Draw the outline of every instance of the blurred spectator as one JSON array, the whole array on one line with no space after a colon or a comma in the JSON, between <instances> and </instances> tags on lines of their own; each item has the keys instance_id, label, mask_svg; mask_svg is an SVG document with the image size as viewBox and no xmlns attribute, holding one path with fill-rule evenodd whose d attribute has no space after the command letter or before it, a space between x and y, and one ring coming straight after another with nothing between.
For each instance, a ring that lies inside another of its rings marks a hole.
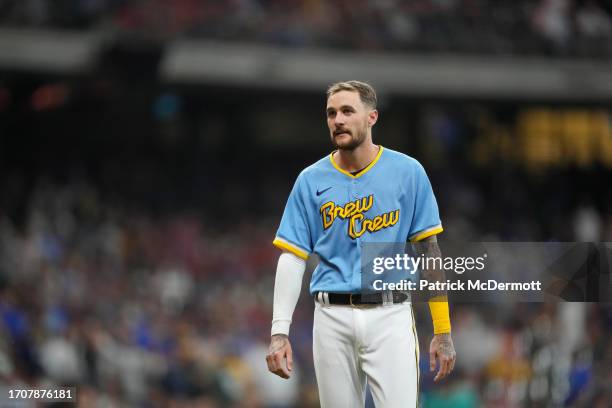
<instances>
[{"instance_id":1,"label":"blurred spectator","mask_svg":"<svg viewBox=\"0 0 612 408\"><path fill-rule=\"evenodd\" d=\"M280 46L305 47L317 46L348 49L367 49L380 50L533 55L571 55L609 58L612 50L596 42L611 36L611 9L604 2L593 0L578 1L554 0L500 2L440 0L425 0L413 2L361 0L357 2L309 0L288 2L249 0L220 1L208 0L95 0L55 1L52 8L49 2L41 0L0 0L0 24L7 26L51 27L76 29L117 29L125 35L159 41L187 36L198 38L266 43Z\"/></svg>"},{"instance_id":2,"label":"blurred spectator","mask_svg":"<svg viewBox=\"0 0 612 408\"><path fill-rule=\"evenodd\" d=\"M552 41L557 45L561 47L566 45L571 33L570 18L570 5L569 0L542 0L535 11L534 18L534 26L536 30Z\"/></svg>"},{"instance_id":3,"label":"blurred spectator","mask_svg":"<svg viewBox=\"0 0 612 408\"><path fill-rule=\"evenodd\" d=\"M577 28L580 34L582 34L588 37L601 38L609 38L612 33L612 17L604 11L594 0L587 0L583 6L578 8L576 15Z\"/></svg>"}]
</instances>

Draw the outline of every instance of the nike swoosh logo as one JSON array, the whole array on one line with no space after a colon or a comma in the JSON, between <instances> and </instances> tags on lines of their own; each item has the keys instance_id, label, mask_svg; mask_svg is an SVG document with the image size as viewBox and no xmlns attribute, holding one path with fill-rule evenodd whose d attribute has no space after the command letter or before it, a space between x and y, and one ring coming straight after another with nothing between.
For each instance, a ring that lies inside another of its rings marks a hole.
<instances>
[{"instance_id":1,"label":"nike swoosh logo","mask_svg":"<svg viewBox=\"0 0 612 408\"><path fill-rule=\"evenodd\" d=\"M327 191L333 187L329 187L325 189L319 191L319 190L316 191L316 195L319 196Z\"/></svg>"}]
</instances>

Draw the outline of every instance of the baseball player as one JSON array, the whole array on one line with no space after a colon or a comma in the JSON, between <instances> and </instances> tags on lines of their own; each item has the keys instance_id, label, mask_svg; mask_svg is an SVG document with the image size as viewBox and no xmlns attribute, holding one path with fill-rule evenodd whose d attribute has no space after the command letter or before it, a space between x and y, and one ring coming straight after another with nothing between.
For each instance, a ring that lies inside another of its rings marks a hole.
<instances>
[{"instance_id":1,"label":"baseball player","mask_svg":"<svg viewBox=\"0 0 612 408\"><path fill-rule=\"evenodd\" d=\"M436 235L442 231L436 201L428 178L422 166L413 158L374 144L372 140L372 129L378 118L376 93L369 84L357 81L335 83L328 89L326 113L331 141L337 150L301 172L291 192L276 237L272 243L283 251L279 258L275 279L271 344L266 358L269 371L283 378L290 378L293 363L291 346L288 336L293 313L300 293L301 283L309 254L317 253L320 261L311 278L310 293L315 299L313 338L313 354L321 407L364 407L367 381L377 407L415 407L418 402L418 342L411 305L405 294L398 292L378 293L366 296L361 294L361 247L366 242L425 242L437 253ZM439 381L452 371L455 361L448 307L444 294L439 294L429 302L435 333L430 346L430 370L434 371L438 360L439 368L434 380ZM421 271L434 279L444 281L443 276L434 276L439 271Z\"/></svg>"}]
</instances>

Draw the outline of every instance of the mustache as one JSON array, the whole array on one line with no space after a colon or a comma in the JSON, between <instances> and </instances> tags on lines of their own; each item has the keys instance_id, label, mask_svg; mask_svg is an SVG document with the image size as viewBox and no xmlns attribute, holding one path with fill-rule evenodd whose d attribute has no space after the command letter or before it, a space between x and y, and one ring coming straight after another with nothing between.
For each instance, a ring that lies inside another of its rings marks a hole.
<instances>
[{"instance_id":1,"label":"mustache","mask_svg":"<svg viewBox=\"0 0 612 408\"><path fill-rule=\"evenodd\" d=\"M333 135L335 136L339 134L346 133L350 135L352 135L352 133L347 129L336 129L335 131L334 129Z\"/></svg>"}]
</instances>

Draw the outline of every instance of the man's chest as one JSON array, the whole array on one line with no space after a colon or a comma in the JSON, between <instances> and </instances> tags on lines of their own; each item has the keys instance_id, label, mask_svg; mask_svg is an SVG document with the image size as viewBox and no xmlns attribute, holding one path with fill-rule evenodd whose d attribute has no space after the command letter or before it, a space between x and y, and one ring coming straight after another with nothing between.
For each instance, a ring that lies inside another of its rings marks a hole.
<instances>
[{"instance_id":1,"label":"man's chest","mask_svg":"<svg viewBox=\"0 0 612 408\"><path fill-rule=\"evenodd\" d=\"M357 239L366 234L372 234L396 226L400 221L400 216L405 210L404 202L406 197L403 191L386 183L371 182L367 183L350 182L342 183L320 183L316 186L311 205L313 221L316 229L322 233L344 233L352 239Z\"/></svg>"}]
</instances>

